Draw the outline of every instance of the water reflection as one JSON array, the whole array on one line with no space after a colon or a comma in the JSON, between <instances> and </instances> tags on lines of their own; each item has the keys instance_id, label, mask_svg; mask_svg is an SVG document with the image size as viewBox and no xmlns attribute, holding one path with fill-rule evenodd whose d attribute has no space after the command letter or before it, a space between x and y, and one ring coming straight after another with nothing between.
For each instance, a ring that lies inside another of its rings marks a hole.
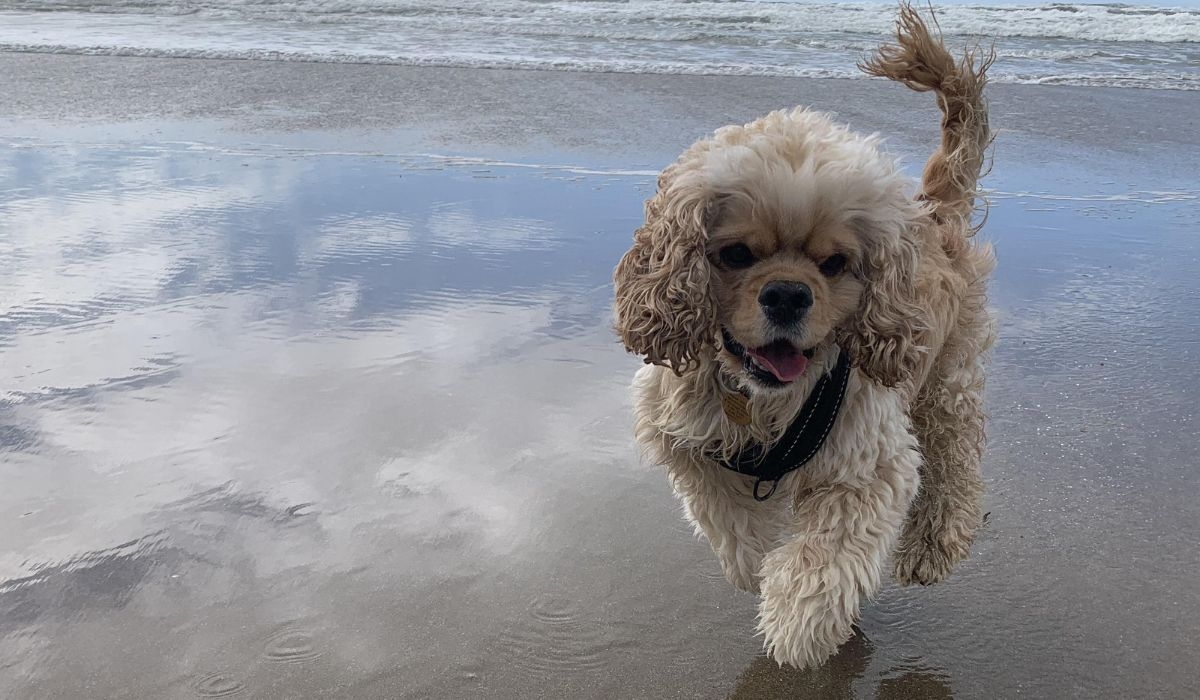
<instances>
[{"instance_id":1,"label":"water reflection","mask_svg":"<svg viewBox=\"0 0 1200 700\"><path fill-rule=\"evenodd\" d=\"M783 668L764 656L757 657L739 677L737 686L729 696L730 700L747 700L759 698L819 698L831 700L849 700L866 696L878 700L948 700L954 697L948 675L940 669L899 667L875 672L872 662L876 646L857 628L855 634L832 658L819 668L801 671L789 667Z\"/></svg>"},{"instance_id":2,"label":"water reflection","mask_svg":"<svg viewBox=\"0 0 1200 700\"><path fill-rule=\"evenodd\" d=\"M543 171L482 180L466 169L405 169L381 159L247 158L239 155L47 149L8 152L13 187L4 189L4 300L0 344L4 348L3 441L3 551L0 556L0 649L9 660L2 694L70 693L88 687L153 694L176 686L209 696L262 688L281 671L260 661L312 666L332 688L380 672L451 657L457 640L428 641L444 623L423 601L499 575L501 556L539 560L541 550L575 539L543 532L561 514L553 501L601 479L600 463L636 469L619 413L626 380L616 368L627 363L606 332L609 272L639 211L641 180L618 177L564 187L549 199ZM533 638L506 646L525 655L545 645ZM328 599L359 626L333 624ZM568 383L595 400L582 403L558 391ZM419 643L423 651L406 660L403 646ZM615 641L605 633L594 640L596 650ZM375 608L391 610L382 629ZM349 659L355 672L330 670Z\"/></svg>"},{"instance_id":3,"label":"water reflection","mask_svg":"<svg viewBox=\"0 0 1200 700\"><path fill-rule=\"evenodd\" d=\"M317 695L415 697L612 696L757 696L815 691L831 697L948 697L987 689L1097 687L1107 671L1114 629L1135 630L1120 653L1154 652L1129 683L1172 677L1162 660L1189 651L1187 616L1166 617L1147 600L1200 610L1194 593L1179 586L1198 564L1160 508L1194 514L1196 481L1178 446L1195 424L1195 386L1151 367L1190 371L1196 326L1185 299L1195 292L1187 200L1160 203L1001 199L992 213L1005 261L995 287L1006 330L993 380L992 520L972 560L948 586L916 591L887 589L864 616L862 634L821 671L794 675L762 659L753 632L754 600L727 587L708 551L684 529L660 473L640 467L629 436L627 381L637 362L623 355L608 329L609 273L637 225L651 174L532 168L435 159L225 152L184 148L134 149L47 147L0 152L0 353L0 696L192 697ZM1064 678L1058 650L1066 638L1082 679ZM995 660L995 649L1018 641L1014 674ZM1122 428L1101 438L1081 431L1098 423ZM1124 562L1135 561L1146 580L1129 582ZM1079 233L1081 219L1106 234ZM1165 630L1174 648L1152 641Z\"/></svg>"}]
</instances>

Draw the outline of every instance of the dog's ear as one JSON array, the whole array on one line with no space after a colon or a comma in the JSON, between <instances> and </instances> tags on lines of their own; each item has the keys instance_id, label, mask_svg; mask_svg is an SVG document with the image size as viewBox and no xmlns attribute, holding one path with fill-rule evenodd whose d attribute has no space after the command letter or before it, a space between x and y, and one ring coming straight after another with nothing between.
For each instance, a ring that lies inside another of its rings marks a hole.
<instances>
[{"instance_id":1,"label":"dog's ear","mask_svg":"<svg viewBox=\"0 0 1200 700\"><path fill-rule=\"evenodd\" d=\"M893 387L910 379L926 348L921 345L921 334L926 330L921 309L917 304L915 287L919 258L919 250L912 227L920 224L910 221L874 221L860 218L852 222L864 244L863 255L856 261L854 272L865 284L858 311L840 331L838 341L856 366L869 377L885 386Z\"/></svg>"},{"instance_id":2,"label":"dog's ear","mask_svg":"<svg viewBox=\"0 0 1200 700\"><path fill-rule=\"evenodd\" d=\"M710 286L711 268L706 256L707 231L719 214L716 200L707 189L696 171L678 163L664 170L660 177L656 195L646 203L646 222L636 231L632 248L623 256L614 273L616 331L629 352L644 356L645 362L670 367L677 375L695 368L706 354L715 352L715 340L718 330L714 300Z\"/></svg>"}]
</instances>

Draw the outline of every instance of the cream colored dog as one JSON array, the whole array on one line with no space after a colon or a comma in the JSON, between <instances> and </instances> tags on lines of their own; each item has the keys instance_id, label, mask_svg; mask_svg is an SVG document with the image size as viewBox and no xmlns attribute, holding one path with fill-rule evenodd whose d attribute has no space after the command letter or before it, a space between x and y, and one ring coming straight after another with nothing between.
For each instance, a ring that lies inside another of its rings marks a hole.
<instances>
[{"instance_id":1,"label":"cream colored dog","mask_svg":"<svg viewBox=\"0 0 1200 700\"><path fill-rule=\"evenodd\" d=\"M895 552L893 574L902 583L941 581L967 553L980 520L984 363L995 333L986 305L986 280L995 263L990 247L971 242L977 180L990 138L983 92L989 58L955 61L912 8L902 6L897 41L862 66L866 72L936 93L942 113L942 146L930 157L917 193L874 137L862 137L808 109L775 112L747 125L725 127L691 147L661 174L644 223L615 272L617 330L626 347L649 363L635 378L637 439L655 462L663 464L692 524L707 538L734 586L761 594L759 625L768 652L779 662L804 667L821 663L849 638L863 602L877 591L887 557ZM720 464L757 446L769 451L801 412L813 389L844 353L851 368L833 418L809 462L770 485L774 494L760 501L759 482Z\"/></svg>"}]
</instances>

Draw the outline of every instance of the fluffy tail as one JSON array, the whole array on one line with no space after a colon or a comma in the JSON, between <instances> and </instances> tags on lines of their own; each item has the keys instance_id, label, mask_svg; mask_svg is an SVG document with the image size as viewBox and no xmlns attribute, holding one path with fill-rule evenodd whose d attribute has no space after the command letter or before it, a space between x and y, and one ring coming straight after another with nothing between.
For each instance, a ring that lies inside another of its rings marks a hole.
<instances>
[{"instance_id":1,"label":"fluffy tail","mask_svg":"<svg viewBox=\"0 0 1200 700\"><path fill-rule=\"evenodd\" d=\"M898 81L917 91L935 91L942 114L942 144L926 163L920 196L933 204L935 217L941 220L953 217L970 218L974 208L977 184L980 177L986 150L991 141L986 104L983 95L987 70L994 59L993 51L980 56L976 50L968 51L957 63L944 46L940 37L934 37L916 10L906 2L901 7L897 25L897 44L881 46L876 55L859 65L868 74Z\"/></svg>"}]
</instances>

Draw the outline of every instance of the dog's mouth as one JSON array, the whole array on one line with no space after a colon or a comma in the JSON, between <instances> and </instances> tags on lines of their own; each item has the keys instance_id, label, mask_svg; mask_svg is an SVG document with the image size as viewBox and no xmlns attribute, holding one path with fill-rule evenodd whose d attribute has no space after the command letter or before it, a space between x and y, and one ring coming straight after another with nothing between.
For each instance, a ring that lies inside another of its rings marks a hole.
<instances>
[{"instance_id":1,"label":"dog's mouth","mask_svg":"<svg viewBox=\"0 0 1200 700\"><path fill-rule=\"evenodd\" d=\"M722 329L724 347L730 353L742 359L745 370L755 379L766 386L785 386L804 374L814 352L812 348L802 350L790 341L782 338L757 348L750 348L736 341L727 330Z\"/></svg>"}]
</instances>

